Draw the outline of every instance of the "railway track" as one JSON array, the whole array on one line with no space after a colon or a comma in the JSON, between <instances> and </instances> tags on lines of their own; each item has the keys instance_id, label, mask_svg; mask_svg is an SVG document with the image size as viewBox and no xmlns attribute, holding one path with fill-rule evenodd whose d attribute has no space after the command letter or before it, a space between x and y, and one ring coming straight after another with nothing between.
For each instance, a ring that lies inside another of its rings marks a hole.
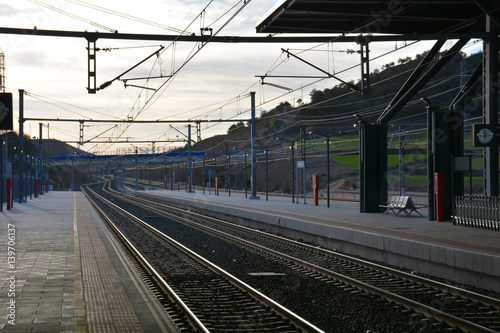
<instances>
[{"instance_id":1,"label":"railway track","mask_svg":"<svg viewBox=\"0 0 500 333\"><path fill-rule=\"evenodd\" d=\"M90 201L104 219L118 235L141 264L147 274L163 292L168 300L160 296L172 317L177 318L177 323L182 331L211 332L234 332L238 331L257 332L324 332L318 328L277 303L168 236L160 232L132 214L87 188L85 192Z\"/></svg>"},{"instance_id":2,"label":"railway track","mask_svg":"<svg viewBox=\"0 0 500 333\"><path fill-rule=\"evenodd\" d=\"M304 273L317 275L318 279L334 280L367 293L375 294L426 316L448 324L452 327L457 327L464 331L481 332L500 332L500 304L499 300L424 278L340 254L250 229L169 206L161 202L151 203L151 198L129 197L120 192L109 190L114 195L119 197L123 200L131 200L135 204L168 218L183 218L186 224L196 223L196 227L247 247L280 261L287 262L297 270L303 269Z\"/></svg>"},{"instance_id":3,"label":"railway track","mask_svg":"<svg viewBox=\"0 0 500 333\"><path fill-rule=\"evenodd\" d=\"M496 332L500 331L500 300L425 278L341 254L269 234L223 221L173 207L169 207L170 211L177 210L177 214L183 214L204 224L203 229L208 230L223 227L224 231L219 233L221 237L226 237L232 240L313 271L321 275L332 278L368 292L378 294L387 299L423 313L427 316L435 318L467 331L475 331ZM151 198L145 198L147 203Z\"/></svg>"}]
</instances>

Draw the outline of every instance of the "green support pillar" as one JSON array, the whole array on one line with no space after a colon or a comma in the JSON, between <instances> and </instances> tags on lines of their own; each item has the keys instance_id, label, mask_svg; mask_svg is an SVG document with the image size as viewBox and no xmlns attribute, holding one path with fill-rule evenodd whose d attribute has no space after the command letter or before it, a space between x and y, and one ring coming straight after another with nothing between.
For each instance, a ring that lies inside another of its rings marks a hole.
<instances>
[{"instance_id":1,"label":"green support pillar","mask_svg":"<svg viewBox=\"0 0 500 333\"><path fill-rule=\"evenodd\" d=\"M445 220L450 220L453 213L453 205L454 197L463 194L463 173L453 170L453 158L463 156L462 145L458 143L462 136L462 118L458 112L451 112L447 109L443 109L431 107L428 108L430 124L428 126L429 132L428 159L428 184L429 206L429 220L432 221L436 220L435 212L434 189L434 173L443 173L444 188L443 199L443 210Z\"/></svg>"},{"instance_id":2,"label":"green support pillar","mask_svg":"<svg viewBox=\"0 0 500 333\"><path fill-rule=\"evenodd\" d=\"M377 124L367 124L359 121L360 139L360 202L360 212L380 212L380 204L387 202L387 191L381 191L385 187L386 177L380 177L381 167L386 160L386 154L382 154L383 149L381 149L383 142L381 135L381 125Z\"/></svg>"}]
</instances>

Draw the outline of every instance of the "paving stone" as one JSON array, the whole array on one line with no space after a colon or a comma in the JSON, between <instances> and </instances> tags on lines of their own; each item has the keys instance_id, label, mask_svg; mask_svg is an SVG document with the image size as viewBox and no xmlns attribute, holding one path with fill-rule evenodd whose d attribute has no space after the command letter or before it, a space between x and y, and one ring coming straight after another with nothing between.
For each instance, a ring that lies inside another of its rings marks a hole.
<instances>
[{"instance_id":1,"label":"paving stone","mask_svg":"<svg viewBox=\"0 0 500 333\"><path fill-rule=\"evenodd\" d=\"M39 198L14 206L12 210L0 213L0 284L0 330L8 332L82 332L86 331L101 332L119 332L162 331L161 324L156 323L158 317L164 315L161 305L151 296L150 300L155 301L157 310L162 315L141 312L140 321L135 313L137 309L133 307L129 295L132 291L124 289L123 284L134 284L123 281L123 277L116 272L119 263L110 259L110 247L104 245L107 236L97 231L96 227L100 222L84 197L81 192L51 192ZM15 274L15 298L6 298L11 284L5 277L7 273L6 242L1 237L7 234L7 223L15 225L16 231L15 257L16 261ZM7 306L10 299L15 300L15 326L8 323ZM134 296L143 295L148 292L136 291ZM144 299L140 305L146 308ZM175 328L163 331L175 332ZM168 316L160 320L169 321Z\"/></svg>"}]
</instances>

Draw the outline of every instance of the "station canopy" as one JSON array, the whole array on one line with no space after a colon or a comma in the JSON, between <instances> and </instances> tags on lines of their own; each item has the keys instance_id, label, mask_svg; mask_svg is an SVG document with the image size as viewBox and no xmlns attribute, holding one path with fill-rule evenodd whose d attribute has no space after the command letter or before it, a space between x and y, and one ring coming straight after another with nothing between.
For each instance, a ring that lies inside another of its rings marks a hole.
<instances>
[{"instance_id":1,"label":"station canopy","mask_svg":"<svg viewBox=\"0 0 500 333\"><path fill-rule=\"evenodd\" d=\"M272 9L256 26L256 32L261 33L345 33L368 34L436 34L480 32L485 30L485 11L498 17L499 13L497 0L390 0L386 1L372 0L285 0Z\"/></svg>"}]
</instances>

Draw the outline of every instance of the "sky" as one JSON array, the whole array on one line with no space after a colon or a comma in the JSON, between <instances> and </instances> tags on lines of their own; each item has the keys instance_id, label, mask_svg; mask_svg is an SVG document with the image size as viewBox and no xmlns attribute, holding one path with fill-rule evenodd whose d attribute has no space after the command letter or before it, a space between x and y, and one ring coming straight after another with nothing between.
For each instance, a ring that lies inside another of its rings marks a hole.
<instances>
[{"instance_id":1,"label":"sky","mask_svg":"<svg viewBox=\"0 0 500 333\"><path fill-rule=\"evenodd\" d=\"M89 119L186 120L249 119L250 106L249 92L256 92L257 115L287 101L294 105L300 100L307 102L312 89L332 88L340 82L333 80L266 78L267 82L290 88L292 92L268 85L262 85L258 76L268 73L275 75L321 75L322 73L298 60L286 57L280 49L287 49L319 67L346 81L360 79L359 54L345 51L359 49L358 45L345 43L301 44L277 44L209 43L203 46L193 43L152 42L99 39L96 45L103 50L97 52L97 85L113 79L159 49L160 45L166 48L121 78L132 78L176 74L172 79L131 80L127 83L159 90L126 87L122 81L114 81L109 87L94 94L87 94L87 41L82 38L0 35L0 48L5 56L5 78L6 92L13 92L15 115L18 109L19 90L24 89L24 117L29 118ZM76 31L88 31L178 35L180 30L199 35L201 28L211 27L218 36L258 36L254 26L280 1L264 0L239 1L235 0L150 0L141 2L128 0L88 1L66 0L0 0L0 27L29 28ZM187 133L187 124L123 124L84 122L84 140L115 141L155 141L156 151L184 145L184 143L161 143L160 140L184 140ZM370 70L379 69L385 64L423 52L429 48L429 42L417 43L372 43ZM80 137L79 122L44 121L42 136L75 143ZM151 143L100 144L89 142L79 148L98 154L119 153L137 146L145 150L153 148ZM202 138L226 133L231 123L201 123ZM24 131L34 138L39 136L39 121L26 121ZM146 20L157 24L140 22L136 19Z\"/></svg>"}]
</instances>

